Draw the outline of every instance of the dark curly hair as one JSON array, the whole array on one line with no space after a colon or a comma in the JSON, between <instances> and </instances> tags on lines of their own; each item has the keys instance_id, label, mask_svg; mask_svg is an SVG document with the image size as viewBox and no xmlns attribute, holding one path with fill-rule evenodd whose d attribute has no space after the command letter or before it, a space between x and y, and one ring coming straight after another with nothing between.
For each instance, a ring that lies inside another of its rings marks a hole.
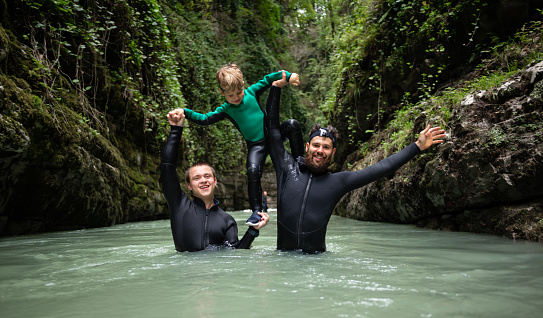
<instances>
[{"instance_id":1,"label":"dark curly hair","mask_svg":"<svg viewBox=\"0 0 543 318\"><path fill-rule=\"evenodd\" d=\"M339 134L338 130L334 127L330 125L326 126L328 127L325 127L336 139L337 140L339 136ZM315 132L322 128L323 128L320 124L316 124L310 129L309 133L309 137L310 136Z\"/></svg>"}]
</instances>

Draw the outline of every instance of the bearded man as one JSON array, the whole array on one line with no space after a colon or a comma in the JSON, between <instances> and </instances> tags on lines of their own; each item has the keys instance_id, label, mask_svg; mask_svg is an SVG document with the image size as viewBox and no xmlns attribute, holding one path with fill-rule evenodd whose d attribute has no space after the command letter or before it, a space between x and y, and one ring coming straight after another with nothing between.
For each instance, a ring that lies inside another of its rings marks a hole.
<instances>
[{"instance_id":1,"label":"bearded man","mask_svg":"<svg viewBox=\"0 0 543 318\"><path fill-rule=\"evenodd\" d=\"M283 79L273 82L268 99L266 124L270 154L276 172L278 193L277 200L277 249L282 250L300 250L305 253L317 253L326 251L325 243L326 229L333 210L341 198L348 192L361 187L388 175L395 171L419 153L432 145L443 142L444 132L440 127L430 128L429 124L420 134L418 140L399 152L367 168L357 171L345 171L334 173L326 172L336 151L337 130L330 126L323 128L319 125L315 125L310 131L309 140L305 145L306 156L295 158L285 149L280 131L279 118L279 107L281 87L287 85L285 72Z\"/></svg>"}]
</instances>

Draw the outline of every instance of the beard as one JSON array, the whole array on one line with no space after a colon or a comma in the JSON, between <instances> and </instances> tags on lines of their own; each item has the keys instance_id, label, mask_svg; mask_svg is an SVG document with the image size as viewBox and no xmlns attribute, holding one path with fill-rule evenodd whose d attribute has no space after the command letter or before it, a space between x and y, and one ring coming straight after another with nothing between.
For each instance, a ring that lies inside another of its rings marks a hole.
<instances>
[{"instance_id":1,"label":"beard","mask_svg":"<svg viewBox=\"0 0 543 318\"><path fill-rule=\"evenodd\" d=\"M305 159L305 163L307 167L308 167L310 171L316 174L321 174L327 172L330 165L331 164L332 156L329 156L325 158L325 160L320 163L315 163L313 159L314 155L313 153L306 153Z\"/></svg>"}]
</instances>

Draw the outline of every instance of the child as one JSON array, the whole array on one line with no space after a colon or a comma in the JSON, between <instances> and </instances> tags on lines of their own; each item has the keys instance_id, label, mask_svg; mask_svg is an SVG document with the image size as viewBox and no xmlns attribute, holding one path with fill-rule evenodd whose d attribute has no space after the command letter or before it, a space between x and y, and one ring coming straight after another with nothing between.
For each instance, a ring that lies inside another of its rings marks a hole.
<instances>
[{"instance_id":1,"label":"child","mask_svg":"<svg viewBox=\"0 0 543 318\"><path fill-rule=\"evenodd\" d=\"M258 98L274 81L282 78L284 72L278 72L267 75L255 84L245 90L242 72L236 64L228 63L216 72L216 77L221 95L226 98L226 102L212 112L201 114L187 108L184 109L185 116L190 121L200 125L210 125L224 119L229 119L242 134L247 143L248 150L246 167L247 171L249 202L252 213L246 223L251 226L257 225L261 218L258 212L262 212L262 191L260 181L263 171L262 167L268 154L264 129L264 120L265 112L260 105ZM297 87L300 83L298 74L285 72L287 76L287 81Z\"/></svg>"}]
</instances>

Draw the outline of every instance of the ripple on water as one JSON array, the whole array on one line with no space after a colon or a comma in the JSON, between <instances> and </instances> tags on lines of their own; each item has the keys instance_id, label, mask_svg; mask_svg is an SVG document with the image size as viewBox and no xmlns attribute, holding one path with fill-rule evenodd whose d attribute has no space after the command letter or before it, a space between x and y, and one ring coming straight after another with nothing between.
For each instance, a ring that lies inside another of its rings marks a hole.
<instances>
[{"instance_id":1,"label":"ripple on water","mask_svg":"<svg viewBox=\"0 0 543 318\"><path fill-rule=\"evenodd\" d=\"M0 303L3 318L48 316L111 317L243 317L248 315L247 304L256 304L255 316L262 312L271 317L429 317L466 317L531 316L542 311L543 286L543 247L537 244L519 244L497 238L422 230L407 226L360 222L332 216L328 230L327 253L312 255L275 251L276 233L274 221L264 229L251 250L221 250L186 253L175 253L168 221L134 223L103 229L57 233L0 240ZM237 218L244 222L247 215L243 213Z\"/></svg>"}]
</instances>

